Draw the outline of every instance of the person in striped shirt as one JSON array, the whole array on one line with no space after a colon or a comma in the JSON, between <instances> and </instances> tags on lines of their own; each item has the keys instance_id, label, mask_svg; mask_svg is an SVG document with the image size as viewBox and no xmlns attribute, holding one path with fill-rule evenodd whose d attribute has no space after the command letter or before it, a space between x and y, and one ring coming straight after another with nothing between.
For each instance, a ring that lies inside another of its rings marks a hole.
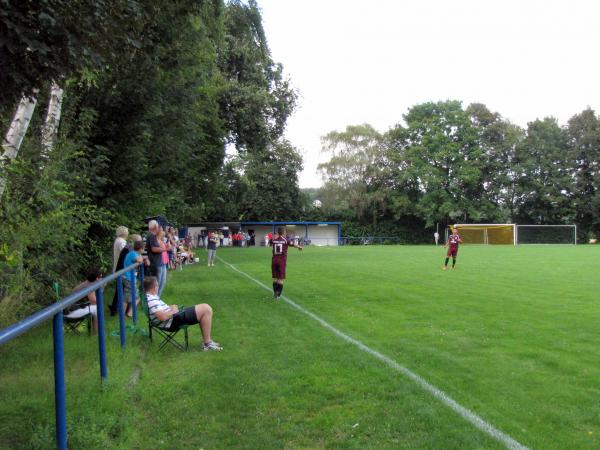
<instances>
[{"instance_id":1,"label":"person in striped shirt","mask_svg":"<svg viewBox=\"0 0 600 450\"><path fill-rule=\"evenodd\" d=\"M190 325L199 324L203 340L202 350L207 351L219 351L223 348L217 343L212 340L211 335L212 319L213 311L210 305L206 304L200 304L180 310L177 305L168 305L159 297L158 292L159 287L157 277L149 276L144 279L144 289L146 296L150 320L153 325L164 329L168 331L176 331L184 325Z\"/></svg>"}]
</instances>

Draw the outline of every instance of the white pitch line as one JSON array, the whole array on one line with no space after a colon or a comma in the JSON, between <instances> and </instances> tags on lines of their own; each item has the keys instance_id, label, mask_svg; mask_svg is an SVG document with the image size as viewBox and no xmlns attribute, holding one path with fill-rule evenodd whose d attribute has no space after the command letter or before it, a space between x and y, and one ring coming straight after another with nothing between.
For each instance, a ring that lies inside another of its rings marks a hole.
<instances>
[{"instance_id":1,"label":"white pitch line","mask_svg":"<svg viewBox=\"0 0 600 450\"><path fill-rule=\"evenodd\" d=\"M282 299L292 307L311 318L343 340L354 345L363 351L373 356L386 364L386 365L409 378L419 385L422 389L428 392L443 403L449 407L455 412L477 428L503 444L509 449L514 450L529 450L529 449L476 414L467 408L461 405L445 393L431 384L421 377L392 359L371 348L339 330L313 313L307 310L287 297L282 295ZM271 288L217 256L218 259L235 271L249 279L271 293Z\"/></svg>"}]
</instances>

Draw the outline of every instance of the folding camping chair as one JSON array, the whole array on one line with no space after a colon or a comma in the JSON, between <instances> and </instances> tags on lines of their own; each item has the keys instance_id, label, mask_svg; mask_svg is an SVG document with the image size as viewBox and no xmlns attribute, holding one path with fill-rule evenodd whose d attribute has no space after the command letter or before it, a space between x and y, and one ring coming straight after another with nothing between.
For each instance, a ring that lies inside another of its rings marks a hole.
<instances>
[{"instance_id":1,"label":"folding camping chair","mask_svg":"<svg viewBox=\"0 0 600 450\"><path fill-rule=\"evenodd\" d=\"M81 333L79 329L80 325L84 322L86 323L88 334L91 334L91 328L92 330L91 321L92 316L90 312L80 317L74 318L70 318L64 315L63 316L63 324L64 328L67 332L71 332L75 334L80 335Z\"/></svg>"},{"instance_id":2,"label":"folding camping chair","mask_svg":"<svg viewBox=\"0 0 600 450\"><path fill-rule=\"evenodd\" d=\"M152 342L154 330L159 337L160 341L159 350L163 349L169 344L182 351L187 351L189 345L188 336L188 326L184 325L176 331L169 331L154 325L151 321L146 297L145 293L141 292L142 300L142 308L146 316L148 323L148 330L150 339ZM184 334L184 341L180 342L176 337L181 330Z\"/></svg>"},{"instance_id":3,"label":"folding camping chair","mask_svg":"<svg viewBox=\"0 0 600 450\"><path fill-rule=\"evenodd\" d=\"M81 333L79 329L81 324L84 322L86 322L88 334L91 334L92 327L91 322L92 315L89 313L80 317L74 318L70 318L63 314L63 327L67 332L71 332L75 334L80 335ZM52 285L57 301L61 300L60 299L60 285L56 280Z\"/></svg>"}]
</instances>

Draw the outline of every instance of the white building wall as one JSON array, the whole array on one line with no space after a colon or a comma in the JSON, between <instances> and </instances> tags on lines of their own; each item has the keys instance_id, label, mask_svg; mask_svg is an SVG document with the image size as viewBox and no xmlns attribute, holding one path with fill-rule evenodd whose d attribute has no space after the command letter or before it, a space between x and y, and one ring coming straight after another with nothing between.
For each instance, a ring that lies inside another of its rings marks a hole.
<instances>
[{"instance_id":1,"label":"white building wall","mask_svg":"<svg viewBox=\"0 0 600 450\"><path fill-rule=\"evenodd\" d=\"M297 236L311 240L311 245L326 246L338 245L338 225L308 225L308 229L305 225L287 225L286 229L288 236ZM242 229L247 232L249 230L254 230L255 236L256 246L264 245L265 236L274 230L272 225L243 225ZM275 225L275 232L279 226Z\"/></svg>"},{"instance_id":2,"label":"white building wall","mask_svg":"<svg viewBox=\"0 0 600 450\"><path fill-rule=\"evenodd\" d=\"M338 225L308 225L308 237L311 241L311 245L324 246L338 246Z\"/></svg>"}]
</instances>

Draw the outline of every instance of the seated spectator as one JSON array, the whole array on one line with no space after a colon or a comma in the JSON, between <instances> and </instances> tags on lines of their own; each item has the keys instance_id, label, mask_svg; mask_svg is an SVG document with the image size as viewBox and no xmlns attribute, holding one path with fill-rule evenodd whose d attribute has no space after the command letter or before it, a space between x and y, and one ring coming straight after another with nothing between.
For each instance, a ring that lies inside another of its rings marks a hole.
<instances>
[{"instance_id":1,"label":"seated spectator","mask_svg":"<svg viewBox=\"0 0 600 450\"><path fill-rule=\"evenodd\" d=\"M181 260L185 263L190 264L194 262L194 254L195 253L191 252L190 248L182 244L179 248Z\"/></svg>"},{"instance_id":2,"label":"seated spectator","mask_svg":"<svg viewBox=\"0 0 600 450\"><path fill-rule=\"evenodd\" d=\"M158 282L156 278L151 276L144 279L144 290L146 294L149 316L152 324L168 331L175 331L185 324L190 325L199 324L203 340L202 350L207 351L219 351L223 348L211 339L212 316L213 311L210 305L206 304L198 304L180 311L177 305L168 305L161 300L158 294Z\"/></svg>"},{"instance_id":3,"label":"seated spectator","mask_svg":"<svg viewBox=\"0 0 600 450\"><path fill-rule=\"evenodd\" d=\"M74 319L84 317L89 314L92 316L92 327L94 334L97 334L98 328L97 316L96 295L95 290L79 300L68 308L63 311L65 317ZM98 268L89 269L86 275L86 281L81 283L73 289L73 293L82 290L101 279L102 275Z\"/></svg>"}]
</instances>

